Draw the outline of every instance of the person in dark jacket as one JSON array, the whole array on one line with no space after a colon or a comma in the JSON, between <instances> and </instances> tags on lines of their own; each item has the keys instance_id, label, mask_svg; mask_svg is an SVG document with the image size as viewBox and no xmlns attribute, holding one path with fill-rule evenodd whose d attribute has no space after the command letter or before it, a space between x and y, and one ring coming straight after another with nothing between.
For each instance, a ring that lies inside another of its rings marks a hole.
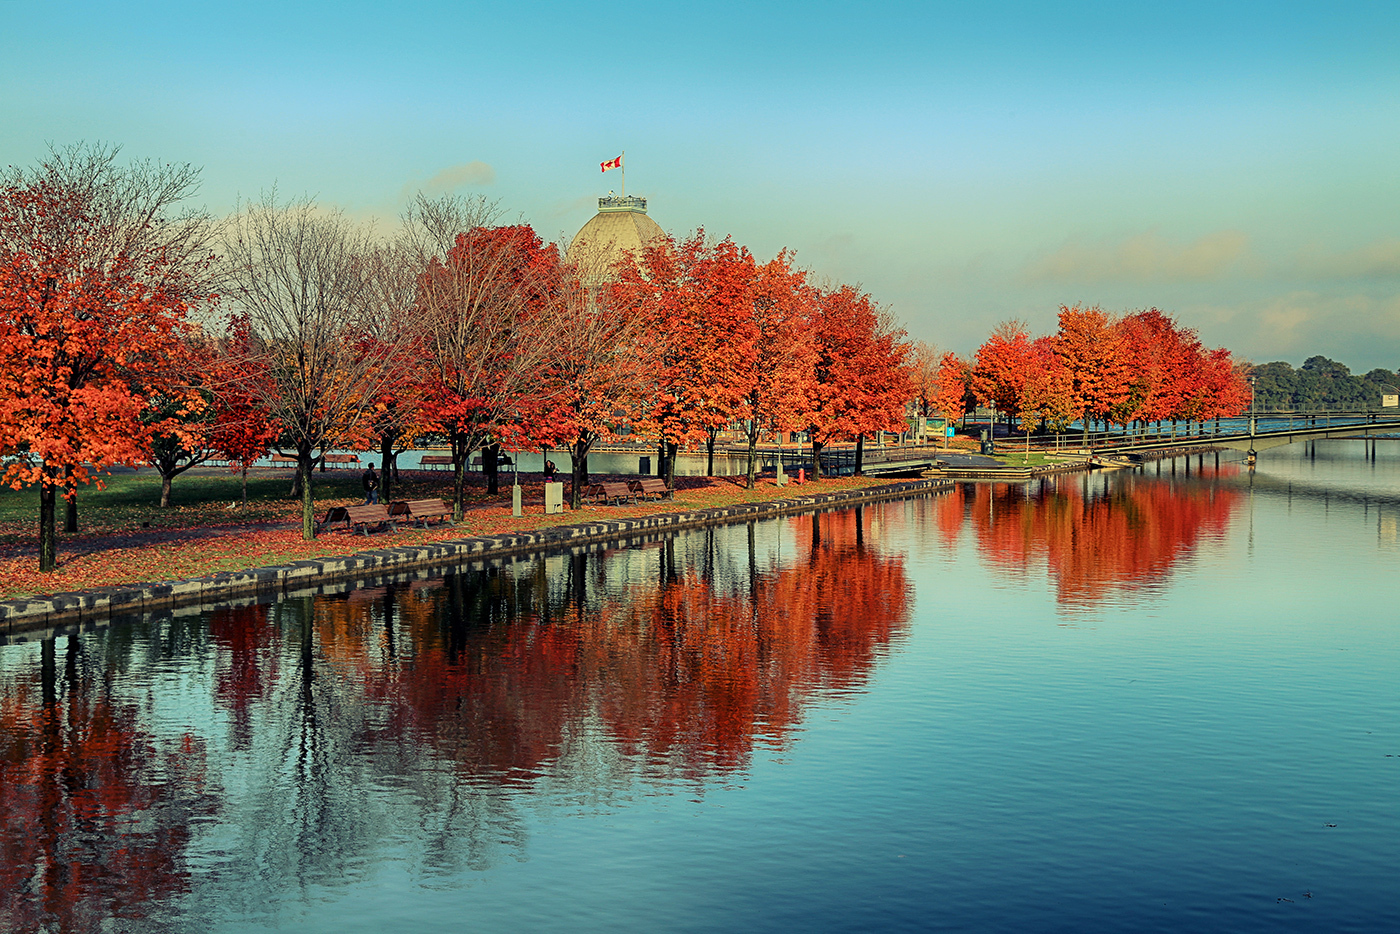
<instances>
[{"instance_id":1,"label":"person in dark jacket","mask_svg":"<svg viewBox=\"0 0 1400 934\"><path fill-rule=\"evenodd\" d=\"M375 470L375 462L370 462L366 471L362 476L362 486L366 495L365 505L376 504L380 501L378 491L379 485L379 477Z\"/></svg>"}]
</instances>

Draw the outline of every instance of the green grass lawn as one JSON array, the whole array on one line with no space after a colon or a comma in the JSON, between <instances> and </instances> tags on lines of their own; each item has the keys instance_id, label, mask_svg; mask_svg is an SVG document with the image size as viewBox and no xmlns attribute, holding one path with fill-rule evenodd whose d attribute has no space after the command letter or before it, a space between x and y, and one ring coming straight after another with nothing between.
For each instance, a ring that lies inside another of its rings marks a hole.
<instances>
[{"instance_id":1,"label":"green grass lawn","mask_svg":"<svg viewBox=\"0 0 1400 934\"><path fill-rule=\"evenodd\" d=\"M1008 467L1040 467L1050 465L1059 465L1065 463L1065 457L1048 456L1043 452L1032 450L1028 459L1025 450L1011 452L1008 445L1001 445L998 453L991 456Z\"/></svg>"},{"instance_id":2,"label":"green grass lawn","mask_svg":"<svg viewBox=\"0 0 1400 934\"><path fill-rule=\"evenodd\" d=\"M77 497L81 534L125 532L140 529L175 529L199 526L288 521L294 518L300 501L290 499L291 472L249 474L247 508L239 508L242 477L232 472L185 474L174 479L170 507L160 508L160 477L152 470L105 476L102 489L94 485L79 486ZM7 488L0 492L0 541L13 541L15 537L33 537L38 521L38 489L31 486L18 492ZM362 496L358 471L328 472L314 476L312 488L318 502ZM66 506L60 499L58 521L61 536Z\"/></svg>"}]
</instances>

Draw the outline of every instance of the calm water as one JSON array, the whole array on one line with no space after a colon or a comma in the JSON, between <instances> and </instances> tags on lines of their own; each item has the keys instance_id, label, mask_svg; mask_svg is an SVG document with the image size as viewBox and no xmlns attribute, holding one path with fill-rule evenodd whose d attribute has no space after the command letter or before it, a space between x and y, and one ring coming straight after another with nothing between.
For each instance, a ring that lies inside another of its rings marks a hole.
<instances>
[{"instance_id":1,"label":"calm water","mask_svg":"<svg viewBox=\"0 0 1400 934\"><path fill-rule=\"evenodd\" d=\"M214 610L0 649L0 930L45 931L1386 931L1400 930L1400 613L1400 444L1383 442L1373 463L1357 441L1267 451L1253 476L1229 459L1172 460L1138 473L1075 475L1031 488L970 486L933 498L686 534L662 544L584 556L555 556L311 600Z\"/></svg>"}]
</instances>

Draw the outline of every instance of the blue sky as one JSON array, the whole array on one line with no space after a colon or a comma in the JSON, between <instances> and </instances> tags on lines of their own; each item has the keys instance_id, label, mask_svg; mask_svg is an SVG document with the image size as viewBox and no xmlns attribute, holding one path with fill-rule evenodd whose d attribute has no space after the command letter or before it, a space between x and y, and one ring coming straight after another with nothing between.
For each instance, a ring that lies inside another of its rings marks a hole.
<instances>
[{"instance_id":1,"label":"blue sky","mask_svg":"<svg viewBox=\"0 0 1400 934\"><path fill-rule=\"evenodd\" d=\"M118 142L126 154L202 165L202 200L218 214L275 183L283 195L307 193L388 228L417 187L486 195L551 239L577 231L618 178L597 163L627 150L629 192L649 196L652 216L669 232L729 234L764 258L787 246L819 277L860 284L903 319L911 336L968 353L997 322L1016 316L1047 332L1061 303L1095 303L1116 311L1156 306L1255 363L1324 353L1360 371L1400 364L1400 4L826 4L446 4L96 4L0 0L0 161L33 165L51 143Z\"/></svg>"}]
</instances>

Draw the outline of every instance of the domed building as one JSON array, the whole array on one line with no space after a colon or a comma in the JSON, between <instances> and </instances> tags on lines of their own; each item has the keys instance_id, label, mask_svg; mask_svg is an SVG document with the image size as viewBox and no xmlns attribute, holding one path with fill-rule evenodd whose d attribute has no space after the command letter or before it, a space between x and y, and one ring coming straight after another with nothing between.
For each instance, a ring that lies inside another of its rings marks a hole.
<instances>
[{"instance_id":1,"label":"domed building","mask_svg":"<svg viewBox=\"0 0 1400 934\"><path fill-rule=\"evenodd\" d=\"M647 215L647 199L634 196L610 196L599 198L599 212L583 226L571 242L566 254L566 261L577 264L585 279L600 281L610 278L613 265L629 250L639 256L643 248L665 238L664 230Z\"/></svg>"}]
</instances>

